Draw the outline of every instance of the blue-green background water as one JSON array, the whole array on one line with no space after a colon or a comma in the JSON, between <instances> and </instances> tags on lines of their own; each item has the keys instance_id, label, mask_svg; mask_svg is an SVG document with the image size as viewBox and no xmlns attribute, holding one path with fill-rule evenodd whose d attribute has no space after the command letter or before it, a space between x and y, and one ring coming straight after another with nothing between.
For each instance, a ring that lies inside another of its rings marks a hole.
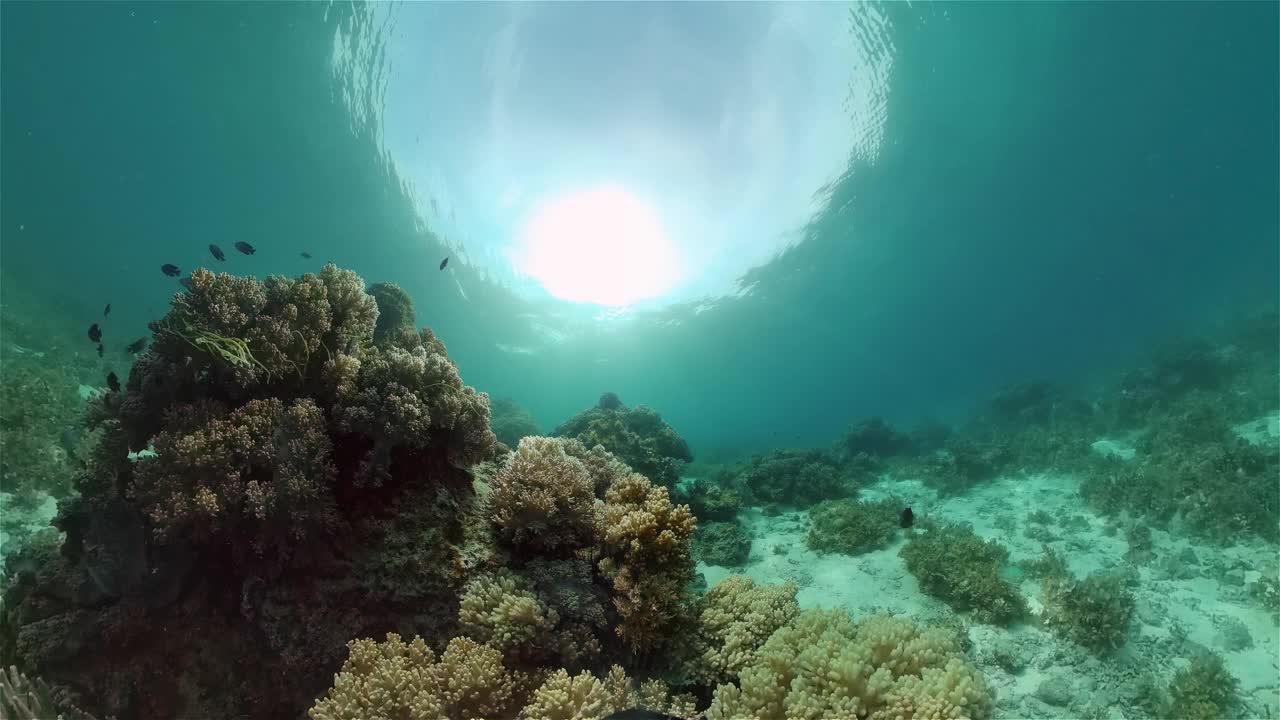
<instances>
[{"instance_id":1,"label":"blue-green background water","mask_svg":"<svg viewBox=\"0 0 1280 720\"><path fill-rule=\"evenodd\" d=\"M462 240L437 231L385 140L389 119L381 91L402 75L451 73L450 67L387 63L389 40L425 22L453 24L481 41L494 30L464 5L352 6L292 3L9 3L0 8L0 168L0 275L48 297L51 321L86 325L113 303L107 343L125 344L161 313L176 284L158 271L161 263L214 265L204 246L221 244L232 272L299 274L331 260L373 280L400 282L417 302L419 319L444 338L467 383L528 406L546 430L608 391L658 409L702 454L764 445L825 444L849 419L878 413L896 421L953 416L997 386L1039 376L1078 381L1118 366L1153 342L1276 296L1280 287L1277 4L1269 3L890 4L879 9L889 21L861 39L893 57L879 150L872 160L835 146L829 153L852 160L828 188L810 187L823 201L814 217L794 217L801 241L748 273L742 294L649 309L618 321L597 321L595 310L507 290L483 265L455 259L444 274L436 269L442 256L467 251ZM593 5L592 22L615 25L640 12L713 27L734 5ZM693 77L685 91L662 98L674 113L704 100ZM339 38L362 51L346 64L334 63ZM259 248L250 259L230 249L240 239ZM422 98L426 107L463 101L448 96Z\"/></svg>"}]
</instances>

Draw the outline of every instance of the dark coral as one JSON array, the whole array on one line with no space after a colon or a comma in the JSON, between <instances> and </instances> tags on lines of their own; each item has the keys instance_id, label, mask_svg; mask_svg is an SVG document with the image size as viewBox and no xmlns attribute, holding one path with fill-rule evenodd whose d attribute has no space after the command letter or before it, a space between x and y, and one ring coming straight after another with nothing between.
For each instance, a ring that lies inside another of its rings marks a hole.
<instances>
[{"instance_id":1,"label":"dark coral","mask_svg":"<svg viewBox=\"0 0 1280 720\"><path fill-rule=\"evenodd\" d=\"M1026 611L1025 600L1003 576L1004 566L1008 559L1008 551L994 541L983 541L966 525L928 523L918 529L900 553L909 571L916 576L924 592L943 600L957 610L971 612L978 621L998 624L1009 623L1022 617Z\"/></svg>"},{"instance_id":2,"label":"dark coral","mask_svg":"<svg viewBox=\"0 0 1280 720\"><path fill-rule=\"evenodd\" d=\"M62 502L56 524L67 536L61 546L35 544L9 562L10 579L0 616L0 663L26 667L90 712L123 717L297 717L327 685L342 662L346 639L393 629L449 634L469 561L467 520L478 514L467 466L492 452L487 397L465 386L431 331L392 333L374 342L378 308L359 277L330 265L318 274L259 281L197 270L164 319L153 324L154 340L135 364L123 392L109 394L89 407L95 441L76 480L79 496Z\"/></svg>"},{"instance_id":3,"label":"dark coral","mask_svg":"<svg viewBox=\"0 0 1280 720\"><path fill-rule=\"evenodd\" d=\"M847 462L861 455L882 459L910 453L914 450L910 436L899 432L880 417L872 417L861 421L847 429L835 445L834 451L841 460Z\"/></svg>"},{"instance_id":4,"label":"dark coral","mask_svg":"<svg viewBox=\"0 0 1280 720\"><path fill-rule=\"evenodd\" d=\"M874 502L841 499L826 501L815 506L810 512L811 526L806 539L808 547L819 552L855 555L879 548L891 541L897 531L899 514L903 506L898 500L890 499Z\"/></svg>"},{"instance_id":5,"label":"dark coral","mask_svg":"<svg viewBox=\"0 0 1280 720\"><path fill-rule=\"evenodd\" d=\"M709 478L698 478L678 486L672 493L677 502L688 504L697 518L704 521L727 522L735 520L744 503L743 494L735 488L736 480L732 472L718 471Z\"/></svg>"},{"instance_id":6,"label":"dark coral","mask_svg":"<svg viewBox=\"0 0 1280 720\"><path fill-rule=\"evenodd\" d=\"M750 493L753 500L759 503L775 503L788 506L805 507L823 500L854 496L857 487L853 477L846 473L832 456L819 450L777 450L766 454L753 456L750 461L739 473L739 481Z\"/></svg>"},{"instance_id":7,"label":"dark coral","mask_svg":"<svg viewBox=\"0 0 1280 720\"><path fill-rule=\"evenodd\" d=\"M615 396L609 401L605 395L599 406L582 411L555 429L552 436L577 438L587 447L600 445L636 471L658 484L670 488L679 480L679 471L683 464L692 461L693 457L686 441L653 410L643 406L627 409Z\"/></svg>"},{"instance_id":8,"label":"dark coral","mask_svg":"<svg viewBox=\"0 0 1280 720\"><path fill-rule=\"evenodd\" d=\"M388 282L380 282L370 286L367 293L375 299L378 310L378 316L373 335L374 342L380 344L406 333L413 333L416 326L416 315L412 301L406 291L396 284Z\"/></svg>"},{"instance_id":9,"label":"dark coral","mask_svg":"<svg viewBox=\"0 0 1280 720\"><path fill-rule=\"evenodd\" d=\"M737 567L747 563L752 543L751 537L737 521L728 522L712 522L698 527L693 539L693 551L696 558L706 564L730 567Z\"/></svg>"}]
</instances>

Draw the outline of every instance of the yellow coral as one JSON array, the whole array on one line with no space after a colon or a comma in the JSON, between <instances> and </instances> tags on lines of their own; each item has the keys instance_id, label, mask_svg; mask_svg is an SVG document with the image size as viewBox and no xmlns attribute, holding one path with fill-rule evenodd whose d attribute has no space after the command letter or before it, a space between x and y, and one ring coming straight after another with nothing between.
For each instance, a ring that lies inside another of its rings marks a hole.
<instances>
[{"instance_id":1,"label":"yellow coral","mask_svg":"<svg viewBox=\"0 0 1280 720\"><path fill-rule=\"evenodd\" d=\"M581 461L567 454L558 439L530 436L522 439L507 465L493 477L486 503L488 514L499 536L512 545L538 550L582 547L593 540L595 516L594 481Z\"/></svg>"},{"instance_id":2,"label":"yellow coral","mask_svg":"<svg viewBox=\"0 0 1280 720\"><path fill-rule=\"evenodd\" d=\"M604 677L599 679L585 671L571 677L563 668L555 672L534 692L529 703L520 714L521 720L597 720L610 714L637 707L660 712L683 718L694 718L697 713L692 699L685 696L671 697L665 683L651 680L636 686L621 667L615 665Z\"/></svg>"},{"instance_id":3,"label":"yellow coral","mask_svg":"<svg viewBox=\"0 0 1280 720\"><path fill-rule=\"evenodd\" d=\"M598 570L612 583L614 605L620 619L615 631L634 652L650 652L678 629L678 621L687 619L685 588L693 573L689 545L696 523L688 505L672 505L667 489L655 486L642 475L632 474L614 481L606 493L603 509L598 513L597 530L605 556L598 564Z\"/></svg>"},{"instance_id":4,"label":"yellow coral","mask_svg":"<svg viewBox=\"0 0 1280 720\"><path fill-rule=\"evenodd\" d=\"M705 597L699 620L698 647L701 663L692 671L700 680L709 684L727 683L755 661L758 650L776 630L791 621L799 611L795 597L798 589L794 582L779 586L757 585L746 576L731 576L717 584Z\"/></svg>"},{"instance_id":5,"label":"yellow coral","mask_svg":"<svg viewBox=\"0 0 1280 720\"><path fill-rule=\"evenodd\" d=\"M989 716L993 697L983 678L961 654L955 636L943 630L922 629L907 621L884 616L874 616L856 624L842 611L803 611L793 622L777 631L759 650L757 661L740 673L740 687L721 685L706 716L711 720L853 720L863 718L878 720L978 720Z\"/></svg>"},{"instance_id":6,"label":"yellow coral","mask_svg":"<svg viewBox=\"0 0 1280 720\"><path fill-rule=\"evenodd\" d=\"M514 575L505 570L495 575L482 577L470 582L465 589L460 602L459 619L463 630L467 635L511 655L535 644L541 644L558 622L557 614L543 605L534 594L521 587Z\"/></svg>"},{"instance_id":7,"label":"yellow coral","mask_svg":"<svg viewBox=\"0 0 1280 720\"><path fill-rule=\"evenodd\" d=\"M349 642L349 658L335 677L333 688L309 710L310 720L372 720L384 718L403 720L470 720L484 718L510 717L523 699L530 681L524 674L506 671L499 651L464 637L453 638L437 662L434 654L418 636L406 645L396 633L389 633L382 644L366 638Z\"/></svg>"}]
</instances>

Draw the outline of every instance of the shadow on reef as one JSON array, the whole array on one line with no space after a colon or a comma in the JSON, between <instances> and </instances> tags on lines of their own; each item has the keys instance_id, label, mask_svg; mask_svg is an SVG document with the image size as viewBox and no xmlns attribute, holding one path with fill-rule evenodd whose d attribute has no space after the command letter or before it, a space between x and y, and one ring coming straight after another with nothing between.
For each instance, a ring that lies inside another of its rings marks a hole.
<instances>
[{"instance_id":1,"label":"shadow on reef","mask_svg":"<svg viewBox=\"0 0 1280 720\"><path fill-rule=\"evenodd\" d=\"M54 524L67 534L64 543L45 533L8 561L9 584L0 621L0 660L43 677L66 703L122 718L199 717L296 717L324 690L341 664L349 638L394 630L450 636L465 572L466 517L475 497L467 467L488 456L494 446L487 397L464 385L441 343L427 329L415 333L401 293L379 293L401 299L399 327L379 322L379 308L357 275L328 265L321 273L259 281L197 270L164 318L154 323L151 347L135 364L125 387L93 402L87 419L97 443L75 481L79 495L62 502Z\"/></svg>"}]
</instances>

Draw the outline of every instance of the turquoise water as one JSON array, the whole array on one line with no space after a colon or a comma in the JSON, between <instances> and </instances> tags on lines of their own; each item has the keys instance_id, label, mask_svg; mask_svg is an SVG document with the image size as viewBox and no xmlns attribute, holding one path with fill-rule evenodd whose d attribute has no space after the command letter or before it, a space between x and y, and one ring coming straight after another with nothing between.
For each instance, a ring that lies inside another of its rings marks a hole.
<instances>
[{"instance_id":1,"label":"turquoise water","mask_svg":"<svg viewBox=\"0 0 1280 720\"><path fill-rule=\"evenodd\" d=\"M1277 299L1280 292L1280 14L1275 3L613 4L7 3L0 5L0 367L4 383L7 514L6 557L70 494L92 443L74 419L113 371L131 393L129 341L148 338L182 286L159 270L164 263L258 277L319 272L326 262L404 289L468 385L527 410L536 431L548 435L608 393L657 411L689 451L607 448L658 481L698 509L706 484L740 491L749 559L713 564L695 542L697 570L708 585L739 571L766 585L796 580L800 607L844 607L859 617L875 606L933 624L947 614L897 558L907 529L868 556L804 550L816 503L842 493L756 487L750 457L782 449L812 449L809 460L756 460L779 476L856 478L860 498L915 505L923 518L966 522L1013 553L997 574L1029 599L1033 621L1012 632L953 607L972 626L970 658L998 692L995 717L1136 717L1169 712L1119 678L1149 678L1162 687L1203 648L1220 653L1241 685L1230 716L1263 717L1280 709L1274 606L1279 491L1261 480L1277 478ZM314 671L267 704L248 683L215 684L212 669L182 687L103 695L104 666L0 639L0 661L47 679L90 712L128 717L196 716L224 696L230 716L294 716L325 689L353 637L438 632L428 643L441 650L452 631L396 606L395 620L326 624L353 600L327 600L316 618L297 611L297 570L233 571L193 550L208 585L236 581L210 611L235 616L236 599L277 587L275 625L241 635L202 618L196 628L239 638L216 652L262 651L254 672ZM1074 575L1128 569L1139 607L1125 651L1101 661L1046 659L1027 650L1053 629L1037 573L1013 566L1040 558L1042 541L1066 556ZM930 420L1017 457L954 484L961 451L914 438L911 452L878 450L869 469L845 429L874 416L906 432ZM1100 463L1101 448L1120 448L1154 476L1173 477L1187 468L1240 483L1168 481L1174 502L1147 509L1099 478L1130 476ZM106 636L106 658L145 668L125 686L191 656L180 641L131 646L129 630ZM3 639L40 620L26 591L7 597ZM209 395L229 411L276 393L267 383ZM676 666L675 653L642 661L607 647L633 676ZM335 348L326 335L291 360L301 379ZM131 590L99 579L92 608L128 606ZM992 404L997 393L1043 379L1062 391ZM488 456L448 462L487 480L505 461ZM207 594L183 569L182 580L139 593ZM1207 411L1217 424L1188 441L1167 427L1194 428ZM1251 643L1224 641L1226 617L1249 629ZM191 622L157 601L148 623ZM456 591L485 566L477 560L444 583ZM1028 426L1062 442L1051 451L1026 439ZM1073 677L1065 702L1040 684ZM848 588L884 582L880 604ZM91 322L103 328L103 352L84 336ZM461 527L429 541L462 546ZM366 506L339 492L340 515ZM1123 408L1143 391L1168 399ZM1060 526L1023 518L1046 509ZM1155 539L1137 539L1150 511ZM693 690L705 708L715 683ZM329 635L297 640L312 623ZM325 395L293 386L289 398ZM1207 454L1174 457L1182 445Z\"/></svg>"}]
</instances>

